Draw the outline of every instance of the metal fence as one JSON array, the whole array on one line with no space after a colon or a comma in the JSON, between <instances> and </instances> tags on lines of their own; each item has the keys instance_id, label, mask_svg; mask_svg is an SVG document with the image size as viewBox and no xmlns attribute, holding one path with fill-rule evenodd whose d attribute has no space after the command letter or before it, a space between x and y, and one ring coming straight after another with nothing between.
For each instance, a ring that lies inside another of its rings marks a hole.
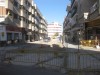
<instances>
[{"instance_id":1,"label":"metal fence","mask_svg":"<svg viewBox=\"0 0 100 75\"><path fill-rule=\"evenodd\" d=\"M96 52L68 52L68 53L67 57L68 55L67 60L67 65L68 75L100 75L100 53Z\"/></svg>"},{"instance_id":2,"label":"metal fence","mask_svg":"<svg viewBox=\"0 0 100 75\"><path fill-rule=\"evenodd\" d=\"M57 50L59 51L47 50L11 50L9 51L3 52L3 50L0 54L2 56L1 58L3 59L1 59L3 63L11 64L20 65L30 65L42 67L46 68L53 69L61 71L65 73L67 73L67 75L100 75L100 52L90 52L86 51L88 52L84 51L80 52L74 51L75 52L71 51L61 51Z\"/></svg>"}]
</instances>

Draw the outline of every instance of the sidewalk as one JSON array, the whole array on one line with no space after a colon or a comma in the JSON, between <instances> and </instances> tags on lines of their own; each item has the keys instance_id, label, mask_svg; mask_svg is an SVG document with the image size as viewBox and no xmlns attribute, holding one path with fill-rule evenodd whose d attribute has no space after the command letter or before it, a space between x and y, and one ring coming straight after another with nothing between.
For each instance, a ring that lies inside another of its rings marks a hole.
<instances>
[{"instance_id":1,"label":"sidewalk","mask_svg":"<svg viewBox=\"0 0 100 75\"><path fill-rule=\"evenodd\" d=\"M77 49L78 47L78 45L76 45L68 43L64 43L64 45L63 43L64 47L69 48L73 48Z\"/></svg>"},{"instance_id":2,"label":"sidewalk","mask_svg":"<svg viewBox=\"0 0 100 75\"><path fill-rule=\"evenodd\" d=\"M100 49L99 49L92 47L79 45L80 50L81 49L88 50L96 51L100 51ZM71 44L67 43L66 44L65 42L64 47L68 48L72 48L77 49L78 47L78 45Z\"/></svg>"},{"instance_id":3,"label":"sidewalk","mask_svg":"<svg viewBox=\"0 0 100 75\"><path fill-rule=\"evenodd\" d=\"M100 49L94 48L95 47L84 46L80 45L80 48L86 50L98 51L100 51Z\"/></svg>"},{"instance_id":4,"label":"sidewalk","mask_svg":"<svg viewBox=\"0 0 100 75\"><path fill-rule=\"evenodd\" d=\"M53 44L55 44L62 48L63 48L63 46L61 42L57 42L54 38L54 40L52 40L49 42L43 42L43 40L39 41L31 42L27 42L30 43L39 44L43 44L50 45L51 48Z\"/></svg>"}]
</instances>

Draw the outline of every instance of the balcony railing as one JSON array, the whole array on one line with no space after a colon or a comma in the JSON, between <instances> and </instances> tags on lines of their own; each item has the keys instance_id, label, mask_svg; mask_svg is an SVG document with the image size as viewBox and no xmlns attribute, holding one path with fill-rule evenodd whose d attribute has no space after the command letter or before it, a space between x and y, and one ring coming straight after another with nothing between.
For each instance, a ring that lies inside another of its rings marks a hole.
<instances>
[{"instance_id":1,"label":"balcony railing","mask_svg":"<svg viewBox=\"0 0 100 75\"><path fill-rule=\"evenodd\" d=\"M73 4L74 4L75 0L71 0L71 8Z\"/></svg>"},{"instance_id":2,"label":"balcony railing","mask_svg":"<svg viewBox=\"0 0 100 75\"><path fill-rule=\"evenodd\" d=\"M90 9L90 14L91 14L97 10L98 6L98 2L95 2L91 8Z\"/></svg>"},{"instance_id":3,"label":"balcony railing","mask_svg":"<svg viewBox=\"0 0 100 75\"><path fill-rule=\"evenodd\" d=\"M71 12L71 17L72 17L76 14L77 10L76 6L74 9L73 7L73 10Z\"/></svg>"}]
</instances>

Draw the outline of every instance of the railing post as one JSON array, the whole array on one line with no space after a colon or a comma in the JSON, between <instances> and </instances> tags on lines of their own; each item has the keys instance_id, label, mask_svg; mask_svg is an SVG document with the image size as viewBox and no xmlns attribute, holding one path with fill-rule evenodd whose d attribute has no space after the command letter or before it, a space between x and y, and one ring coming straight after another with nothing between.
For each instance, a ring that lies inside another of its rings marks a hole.
<instances>
[{"instance_id":1,"label":"railing post","mask_svg":"<svg viewBox=\"0 0 100 75\"><path fill-rule=\"evenodd\" d=\"M67 72L67 62L68 64L67 60L68 56L67 57L67 52L64 52L64 63L63 64L64 72Z\"/></svg>"},{"instance_id":2,"label":"railing post","mask_svg":"<svg viewBox=\"0 0 100 75\"><path fill-rule=\"evenodd\" d=\"M36 63L40 63L40 52L38 50L38 62ZM40 64L39 65L40 67Z\"/></svg>"}]
</instances>

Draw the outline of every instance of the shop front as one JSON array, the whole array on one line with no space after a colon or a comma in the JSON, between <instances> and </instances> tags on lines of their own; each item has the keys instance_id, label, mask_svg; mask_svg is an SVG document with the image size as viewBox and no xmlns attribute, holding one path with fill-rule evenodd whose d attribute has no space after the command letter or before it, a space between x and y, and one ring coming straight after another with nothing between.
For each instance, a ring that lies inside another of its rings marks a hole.
<instances>
[{"instance_id":1,"label":"shop front","mask_svg":"<svg viewBox=\"0 0 100 75\"><path fill-rule=\"evenodd\" d=\"M16 26L10 25L6 25L6 29L7 41L8 45L10 43L17 43L21 41L22 39L22 33L21 28Z\"/></svg>"},{"instance_id":2,"label":"shop front","mask_svg":"<svg viewBox=\"0 0 100 75\"><path fill-rule=\"evenodd\" d=\"M84 39L82 44L88 46L96 47L94 46L99 45L100 45L100 19L98 19L100 18L93 20L85 23L85 39Z\"/></svg>"}]
</instances>

